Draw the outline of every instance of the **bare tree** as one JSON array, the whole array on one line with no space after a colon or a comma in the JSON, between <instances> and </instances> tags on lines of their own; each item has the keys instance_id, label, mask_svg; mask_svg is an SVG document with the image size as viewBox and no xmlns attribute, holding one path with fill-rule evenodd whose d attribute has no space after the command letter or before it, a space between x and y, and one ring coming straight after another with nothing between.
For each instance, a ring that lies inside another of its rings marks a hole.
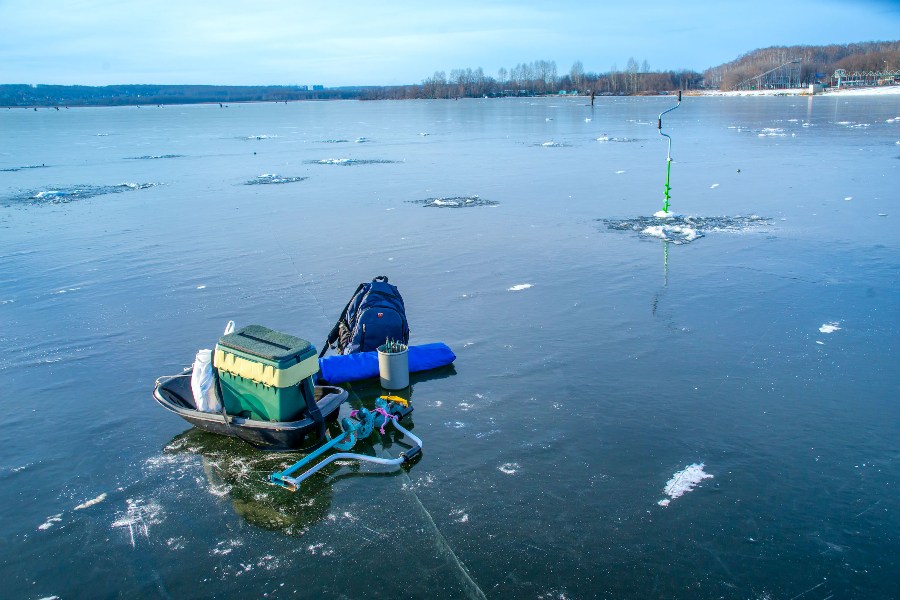
<instances>
[{"instance_id":1,"label":"bare tree","mask_svg":"<svg viewBox=\"0 0 900 600\"><path fill-rule=\"evenodd\" d=\"M581 90L584 83L584 68L582 63L580 60L576 60L570 69L570 77L573 85L576 89Z\"/></svg>"}]
</instances>

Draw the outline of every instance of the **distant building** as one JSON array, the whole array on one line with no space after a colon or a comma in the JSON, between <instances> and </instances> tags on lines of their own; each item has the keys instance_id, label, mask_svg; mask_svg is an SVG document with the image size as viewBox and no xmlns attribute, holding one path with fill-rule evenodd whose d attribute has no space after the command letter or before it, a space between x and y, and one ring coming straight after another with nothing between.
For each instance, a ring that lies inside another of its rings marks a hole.
<instances>
[{"instance_id":1,"label":"distant building","mask_svg":"<svg viewBox=\"0 0 900 600\"><path fill-rule=\"evenodd\" d=\"M324 91L324 85L313 85L312 88L313 91Z\"/></svg>"}]
</instances>

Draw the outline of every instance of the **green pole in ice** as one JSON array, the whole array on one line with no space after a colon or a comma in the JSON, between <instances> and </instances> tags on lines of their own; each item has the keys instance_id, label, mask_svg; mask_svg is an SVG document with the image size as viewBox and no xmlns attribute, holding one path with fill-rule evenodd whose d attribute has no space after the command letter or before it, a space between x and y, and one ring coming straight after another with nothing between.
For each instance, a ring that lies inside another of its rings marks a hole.
<instances>
[{"instance_id":1,"label":"green pole in ice","mask_svg":"<svg viewBox=\"0 0 900 600\"><path fill-rule=\"evenodd\" d=\"M662 116L667 113L675 109L680 105L682 98L682 93L679 89L677 104L661 113L658 118L658 128L659 134L668 139L667 158L667 167L666 180L664 188L664 202L662 211L668 214L670 203L670 193L671 189L670 182L671 164L672 160L671 155L671 147L672 141L669 135L662 132Z\"/></svg>"}]
</instances>

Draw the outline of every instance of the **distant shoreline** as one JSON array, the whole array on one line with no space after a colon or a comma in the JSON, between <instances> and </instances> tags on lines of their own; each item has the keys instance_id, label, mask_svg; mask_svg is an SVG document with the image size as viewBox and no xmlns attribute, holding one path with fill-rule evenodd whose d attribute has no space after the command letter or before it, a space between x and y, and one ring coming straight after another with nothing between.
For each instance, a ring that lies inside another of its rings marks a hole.
<instances>
[{"instance_id":1,"label":"distant shoreline","mask_svg":"<svg viewBox=\"0 0 900 600\"><path fill-rule=\"evenodd\" d=\"M310 98L306 99L275 100L263 99L234 100L226 102L206 101L165 103L159 102L126 104L122 103L111 104L103 103L43 104L19 105L0 104L0 109L45 110L65 110L75 108L143 108L193 106L213 106L218 105L224 109L231 105L312 102L325 102L341 100L371 101L358 98ZM729 97L764 96L810 96L808 88L724 91L716 90L687 90L683 93L688 96ZM900 85L857 88L828 89L817 92L814 96L867 96L900 95ZM611 95L607 94L597 95L598 98L608 97L651 96L672 96L676 92L668 91L657 94ZM541 96L529 96L529 98L590 98L587 94L560 96L549 94ZM458 100L462 98L445 98L440 100ZM416 100L418 99L399 98L396 100ZM505 97L487 99L503 100ZM463 98L479 100L484 98Z\"/></svg>"}]
</instances>

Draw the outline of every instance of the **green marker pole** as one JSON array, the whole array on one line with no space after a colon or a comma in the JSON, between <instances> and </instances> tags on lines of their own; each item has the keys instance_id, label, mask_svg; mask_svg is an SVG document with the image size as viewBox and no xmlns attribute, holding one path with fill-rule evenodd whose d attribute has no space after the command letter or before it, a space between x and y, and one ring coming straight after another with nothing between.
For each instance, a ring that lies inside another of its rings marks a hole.
<instances>
[{"instance_id":1,"label":"green marker pole","mask_svg":"<svg viewBox=\"0 0 900 600\"><path fill-rule=\"evenodd\" d=\"M664 188L664 193L665 199L662 211L669 213L670 197L670 192L671 188L670 184L671 158L667 158L667 169L666 180Z\"/></svg>"},{"instance_id":2,"label":"green marker pole","mask_svg":"<svg viewBox=\"0 0 900 600\"><path fill-rule=\"evenodd\" d=\"M671 147L672 141L669 135L662 132L662 116L667 113L679 107L682 99L682 93L679 89L677 104L673 107L661 112L658 118L658 130L660 135L668 139L667 158L667 167L666 180L664 188L664 203L662 211L668 214L670 203L670 193L671 189L670 182L671 164L672 160L671 155Z\"/></svg>"}]
</instances>

